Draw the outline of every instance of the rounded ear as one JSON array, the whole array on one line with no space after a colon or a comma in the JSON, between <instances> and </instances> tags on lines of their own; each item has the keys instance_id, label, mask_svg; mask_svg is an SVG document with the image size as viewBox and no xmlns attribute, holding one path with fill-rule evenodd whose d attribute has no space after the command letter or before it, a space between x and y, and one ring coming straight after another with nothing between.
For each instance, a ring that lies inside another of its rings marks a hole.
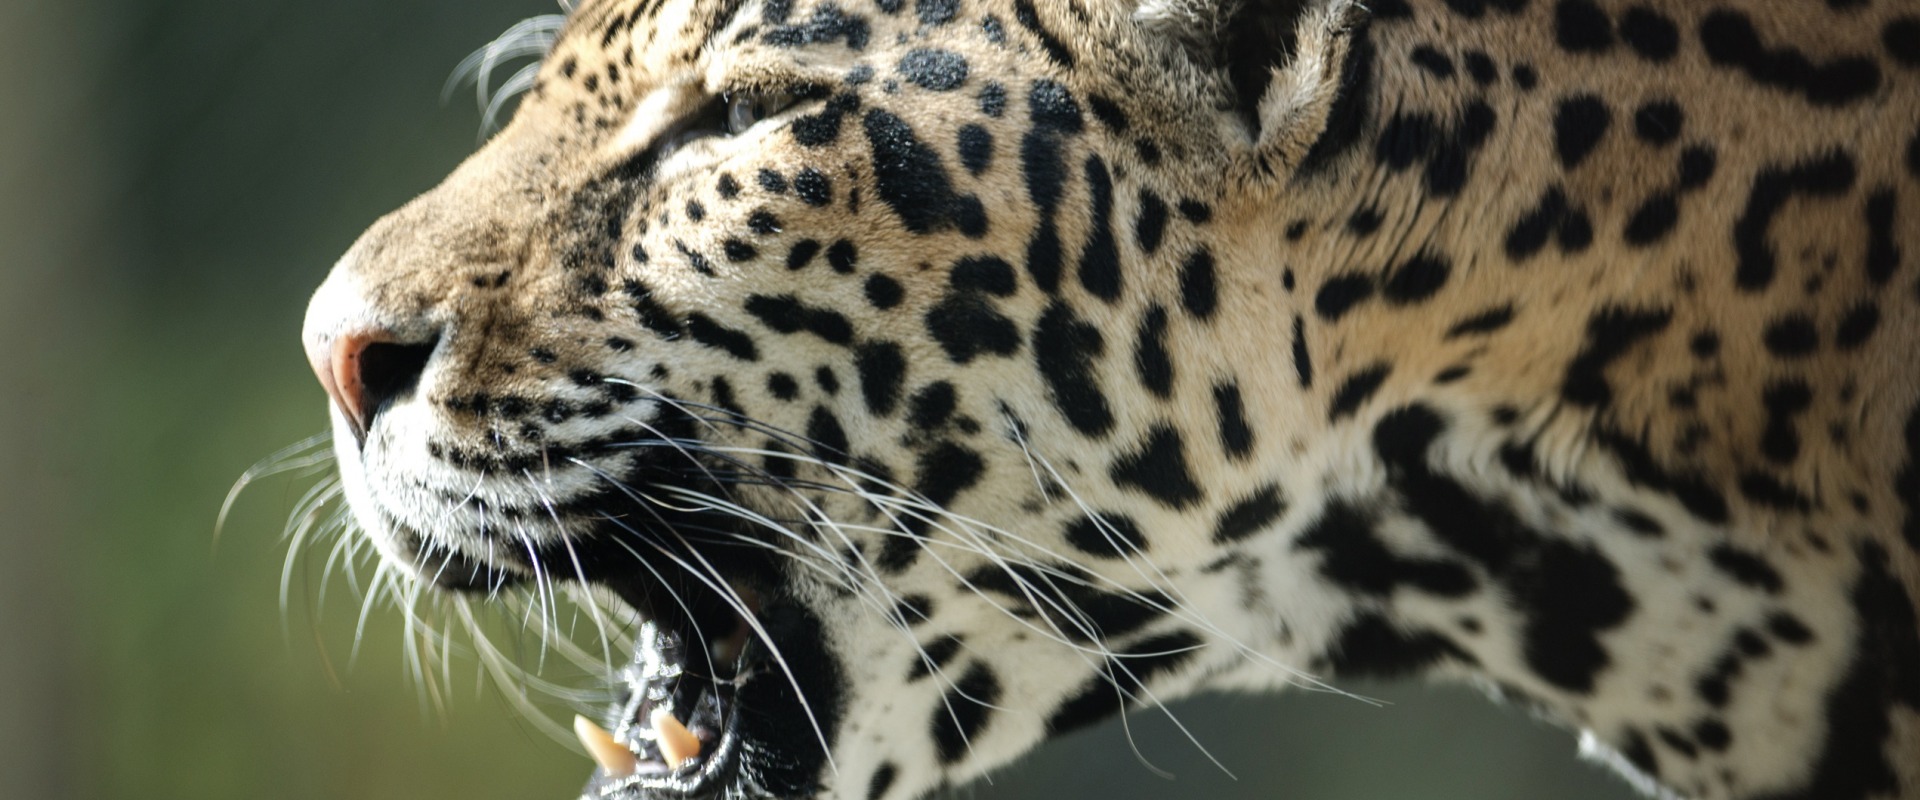
<instances>
[{"instance_id":1,"label":"rounded ear","mask_svg":"<svg viewBox=\"0 0 1920 800\"><path fill-rule=\"evenodd\" d=\"M1143 0L1133 16L1144 28L1180 42L1197 63L1220 74L1231 87L1236 111L1246 127L1251 146L1237 156L1228 173L1251 188L1270 186L1317 171L1357 135L1372 77L1372 49L1365 36L1370 15L1359 0Z\"/></svg>"}]
</instances>

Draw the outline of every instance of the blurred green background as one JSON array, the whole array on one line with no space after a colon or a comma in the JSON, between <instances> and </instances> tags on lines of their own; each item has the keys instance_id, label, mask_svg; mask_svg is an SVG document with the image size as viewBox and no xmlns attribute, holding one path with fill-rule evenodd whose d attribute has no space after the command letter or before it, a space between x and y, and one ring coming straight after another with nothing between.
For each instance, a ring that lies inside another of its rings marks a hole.
<instances>
[{"instance_id":1,"label":"blurred green background","mask_svg":"<svg viewBox=\"0 0 1920 800\"><path fill-rule=\"evenodd\" d=\"M277 602L284 519L307 482L269 479L244 494L217 549L212 528L223 494L245 468L270 452L323 429L322 401L296 345L306 295L365 224L436 181L474 146L480 117L466 94L443 107L438 94L454 63L516 21L553 10L538 0L6 0L0 3L0 366L0 798L516 798L570 798L588 769L582 756L535 731L460 662L445 710L424 705L403 661L398 613L376 609L350 670L358 598L337 580L323 610L316 605L318 556L297 572L287 612ZM1066 740L961 797L1242 798L1626 798L1633 794L1597 767L1574 760L1573 738L1460 690L1353 686L1394 703L1378 707L1327 695L1205 699L1175 707L1200 742L1241 779L1230 779L1157 714ZM1158 778L1142 758L1179 777Z\"/></svg>"}]
</instances>

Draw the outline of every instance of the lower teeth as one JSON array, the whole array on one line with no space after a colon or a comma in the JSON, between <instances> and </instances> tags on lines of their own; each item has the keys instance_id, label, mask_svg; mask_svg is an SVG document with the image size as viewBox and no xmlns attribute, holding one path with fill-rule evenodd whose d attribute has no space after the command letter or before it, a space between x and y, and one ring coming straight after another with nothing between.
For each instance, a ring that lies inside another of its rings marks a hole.
<instances>
[{"instance_id":1,"label":"lower teeth","mask_svg":"<svg viewBox=\"0 0 1920 800\"><path fill-rule=\"evenodd\" d=\"M677 769L700 754L701 742L691 731L666 708L657 708L652 711L650 721L656 736L656 743L663 758L671 768Z\"/></svg>"},{"instance_id":2,"label":"lower teeth","mask_svg":"<svg viewBox=\"0 0 1920 800\"><path fill-rule=\"evenodd\" d=\"M724 704L725 683L708 674L686 669L687 641L648 622L641 630L635 660L617 676L629 689L620 705L623 722L619 739L586 717L575 717L575 733L606 778L621 779L640 774L658 775L663 771L679 771L711 755L705 751L720 740L725 725ZM707 655L705 648L692 647L695 656Z\"/></svg>"},{"instance_id":3,"label":"lower teeth","mask_svg":"<svg viewBox=\"0 0 1920 800\"><path fill-rule=\"evenodd\" d=\"M638 772L638 760L631 750L614 739L612 735L599 725L582 715L575 715L574 730L579 740L594 760L609 777L618 778L630 776ZM651 713L650 722L658 750L669 768L678 769L701 754L702 746L701 740L666 708L656 708Z\"/></svg>"},{"instance_id":4,"label":"lower teeth","mask_svg":"<svg viewBox=\"0 0 1920 800\"><path fill-rule=\"evenodd\" d=\"M625 777L636 773L638 765L637 759L629 749L619 743L603 728L584 716L576 715L574 722L574 731L582 744L607 775L614 778Z\"/></svg>"}]
</instances>

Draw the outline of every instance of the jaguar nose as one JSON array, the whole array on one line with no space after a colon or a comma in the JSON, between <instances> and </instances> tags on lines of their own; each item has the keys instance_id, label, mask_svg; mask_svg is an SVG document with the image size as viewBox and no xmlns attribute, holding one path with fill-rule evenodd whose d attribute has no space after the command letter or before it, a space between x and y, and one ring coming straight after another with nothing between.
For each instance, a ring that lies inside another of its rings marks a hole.
<instances>
[{"instance_id":1,"label":"jaguar nose","mask_svg":"<svg viewBox=\"0 0 1920 800\"><path fill-rule=\"evenodd\" d=\"M309 362L334 405L341 412L358 441L363 443L377 416L396 400L409 394L415 389L438 343L438 336L423 342L407 342L393 332L385 329L364 329L344 332L329 337L309 336L305 342Z\"/></svg>"}]
</instances>

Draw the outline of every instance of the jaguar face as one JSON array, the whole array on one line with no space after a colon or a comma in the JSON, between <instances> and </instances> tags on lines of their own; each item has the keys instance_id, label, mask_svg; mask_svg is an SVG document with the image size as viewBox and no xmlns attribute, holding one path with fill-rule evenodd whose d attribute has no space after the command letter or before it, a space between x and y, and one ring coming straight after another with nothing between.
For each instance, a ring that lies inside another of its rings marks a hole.
<instances>
[{"instance_id":1,"label":"jaguar face","mask_svg":"<svg viewBox=\"0 0 1920 800\"><path fill-rule=\"evenodd\" d=\"M586 791L591 797L904 797L974 776L1047 736L1147 700L1135 677L1190 667L1195 637L1152 630L1182 603L1159 587L1166 571L1202 567L1206 549L1172 544L1143 560L1138 528L1177 519L1195 489L1164 465L1168 435L1141 401L1103 393L1097 355L1125 347L1114 334L1181 293L1176 268L1212 257L1196 229L1218 187L1172 183L1120 164L1214 159L1246 134L1222 87L1117 9L986 4L596 0L577 9L511 123L442 184L374 225L341 260L312 300L304 332L308 357L331 397L339 465L358 525L393 566L446 589L485 595L581 583L610 590L646 620L608 735L587 731L604 764ZM1085 28L1073 47L1104 52L1144 72L1185 64L1163 96L1127 96L1128 74L1075 72L1052 16L1072 13ZM1120 438L1145 442L1129 462L1108 453ZM1157 214L1150 242L1127 221ZM1129 647L1139 667L1113 669Z\"/></svg>"}]
</instances>

